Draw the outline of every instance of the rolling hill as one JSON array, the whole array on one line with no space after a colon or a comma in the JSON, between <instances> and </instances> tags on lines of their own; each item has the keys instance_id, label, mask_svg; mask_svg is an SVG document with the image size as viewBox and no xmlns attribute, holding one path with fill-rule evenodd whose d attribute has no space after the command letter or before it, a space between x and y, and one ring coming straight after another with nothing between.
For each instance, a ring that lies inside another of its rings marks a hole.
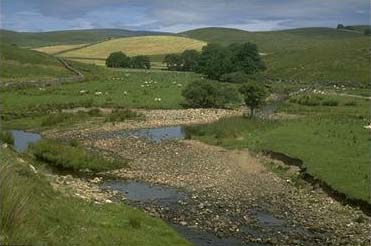
<instances>
[{"instance_id":1,"label":"rolling hill","mask_svg":"<svg viewBox=\"0 0 371 246\"><path fill-rule=\"evenodd\" d=\"M193 49L200 50L207 43L205 42L188 38L172 36L144 36L140 37L134 37L113 39L95 44L90 46L61 53L60 56L79 59L85 59L89 62L93 61L96 59L104 59L108 57L111 52L121 51L130 56L141 55L150 55L148 56L158 57L165 54L174 53L180 53L187 49ZM53 49L47 47L43 49Z\"/></svg>"},{"instance_id":2,"label":"rolling hill","mask_svg":"<svg viewBox=\"0 0 371 246\"><path fill-rule=\"evenodd\" d=\"M0 78L3 83L12 82L20 82L34 80L46 80L58 78L63 77L69 77L74 75L68 70L55 58L43 53L26 49L20 48L16 46L2 42L0 45L1 51L1 57L0 55L2 69L0 71Z\"/></svg>"},{"instance_id":3,"label":"rolling hill","mask_svg":"<svg viewBox=\"0 0 371 246\"><path fill-rule=\"evenodd\" d=\"M305 28L279 31L257 32L249 32L237 29L221 28L203 28L180 33L179 35L186 37L202 40L211 43L218 43L223 45L227 45L233 43L252 42L257 44L260 52L266 54L263 58L267 65L266 75L273 78L308 81L360 81L368 84L370 80L370 37L364 35L360 32L327 28Z\"/></svg>"},{"instance_id":4,"label":"rolling hill","mask_svg":"<svg viewBox=\"0 0 371 246\"><path fill-rule=\"evenodd\" d=\"M120 29L89 29L85 30L70 30L62 31L40 32L18 32L6 30L0 30L0 40L7 43L12 44L17 44L18 46L34 48L36 47L56 45L77 44L91 43L109 39L111 38L126 37L138 36L155 35L164 35L164 33L157 32L143 31L135 31ZM165 35L171 35L170 33Z\"/></svg>"}]
</instances>

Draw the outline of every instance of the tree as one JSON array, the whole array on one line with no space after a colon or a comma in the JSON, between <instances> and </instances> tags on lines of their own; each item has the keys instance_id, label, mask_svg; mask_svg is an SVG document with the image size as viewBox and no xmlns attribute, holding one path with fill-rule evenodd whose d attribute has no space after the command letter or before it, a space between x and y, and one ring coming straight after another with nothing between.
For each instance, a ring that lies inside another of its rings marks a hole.
<instances>
[{"instance_id":1,"label":"tree","mask_svg":"<svg viewBox=\"0 0 371 246\"><path fill-rule=\"evenodd\" d=\"M187 87L182 91L182 95L183 95L186 101L188 106L196 108L223 108L227 106L225 105L236 103L239 101L239 97L238 92L232 85L224 85L221 83L215 81L199 80L200 81L195 81L187 85Z\"/></svg>"},{"instance_id":2,"label":"tree","mask_svg":"<svg viewBox=\"0 0 371 246\"><path fill-rule=\"evenodd\" d=\"M143 69L150 69L151 67L151 65L150 60L148 56L138 55L140 56L135 56L131 58L131 66L132 68Z\"/></svg>"},{"instance_id":3,"label":"tree","mask_svg":"<svg viewBox=\"0 0 371 246\"><path fill-rule=\"evenodd\" d=\"M195 71L197 67L198 63L198 60L200 55L198 51L194 50L186 50L181 54L182 66L182 70L185 71Z\"/></svg>"},{"instance_id":4,"label":"tree","mask_svg":"<svg viewBox=\"0 0 371 246\"><path fill-rule=\"evenodd\" d=\"M163 61L164 64L165 62L168 69L168 70L175 71L180 71L182 67L182 60L180 55L174 54L169 54L167 55L166 55Z\"/></svg>"},{"instance_id":5,"label":"tree","mask_svg":"<svg viewBox=\"0 0 371 246\"><path fill-rule=\"evenodd\" d=\"M338 24L337 27L337 29L344 29L344 25L342 24Z\"/></svg>"},{"instance_id":6,"label":"tree","mask_svg":"<svg viewBox=\"0 0 371 246\"><path fill-rule=\"evenodd\" d=\"M232 62L232 54L228 48L215 44L208 44L207 46L203 47L202 52L200 56L197 68L197 72L204 74L210 79L219 80L223 74L230 73L234 70Z\"/></svg>"},{"instance_id":7,"label":"tree","mask_svg":"<svg viewBox=\"0 0 371 246\"><path fill-rule=\"evenodd\" d=\"M234 66L234 72L237 71L242 71L247 74L253 74L261 70L265 70L267 68L266 67L260 56L256 45L251 43L244 43L242 44L233 44L229 47L231 50L233 54L232 62Z\"/></svg>"},{"instance_id":8,"label":"tree","mask_svg":"<svg viewBox=\"0 0 371 246\"><path fill-rule=\"evenodd\" d=\"M266 88L265 90L264 86L256 83L248 83L250 84L245 84L240 87L239 91L242 95L245 103L250 109L250 117L253 117L255 109L262 105L267 95Z\"/></svg>"},{"instance_id":9,"label":"tree","mask_svg":"<svg viewBox=\"0 0 371 246\"><path fill-rule=\"evenodd\" d=\"M117 68L120 67L125 68L129 68L131 64L131 62L130 57L129 57L125 54L123 52L119 51L119 52L112 52L106 60L106 66L109 67L113 67Z\"/></svg>"}]
</instances>

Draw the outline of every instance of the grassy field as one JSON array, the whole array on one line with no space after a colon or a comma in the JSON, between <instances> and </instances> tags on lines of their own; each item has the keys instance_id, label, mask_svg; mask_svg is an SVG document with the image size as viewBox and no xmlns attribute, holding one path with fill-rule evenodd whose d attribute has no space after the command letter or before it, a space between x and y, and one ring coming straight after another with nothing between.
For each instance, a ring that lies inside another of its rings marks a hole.
<instances>
[{"instance_id":1,"label":"grassy field","mask_svg":"<svg viewBox=\"0 0 371 246\"><path fill-rule=\"evenodd\" d=\"M2 67L0 73L0 77L3 82L23 81L36 80L44 80L57 78L62 77L68 77L74 75L68 70L56 59L45 54L38 52L20 48L5 43L1 43L1 62Z\"/></svg>"},{"instance_id":2,"label":"grassy field","mask_svg":"<svg viewBox=\"0 0 371 246\"><path fill-rule=\"evenodd\" d=\"M138 37L122 38L114 39L96 44L85 48L79 49L61 54L61 56L67 57L84 58L102 58L104 59L108 57L111 52L121 51L130 56L141 55L156 55L172 53L180 53L186 49L194 49L199 50L207 43L192 39L173 36L144 36L142 37Z\"/></svg>"},{"instance_id":3,"label":"grassy field","mask_svg":"<svg viewBox=\"0 0 371 246\"><path fill-rule=\"evenodd\" d=\"M267 66L267 70L265 73L268 77L279 79L300 80L309 82L318 81L360 81L368 86L370 79L369 67L371 66L369 52L370 37L365 36L359 32L326 28L308 28L278 31L262 32L249 32L236 29L218 28L206 28L188 31L180 34L184 36L212 43L218 43L226 45L236 42L252 42L257 44L260 52L265 54L263 58Z\"/></svg>"},{"instance_id":4,"label":"grassy field","mask_svg":"<svg viewBox=\"0 0 371 246\"><path fill-rule=\"evenodd\" d=\"M193 73L160 71L156 72L151 72L140 70L114 70L98 67L96 70L91 64L88 68L92 70L92 73L99 73L98 78L89 81L63 85L47 87L41 90L38 88L31 88L19 90L6 91L2 93L2 104L4 112L18 112L29 113L34 111L45 112L45 110L52 110L58 108L65 108L79 106L86 106L90 107L97 106L114 107L118 106L130 108L161 108L165 109L180 108L183 101L181 94L182 89L190 82L195 80L201 76ZM82 90L88 91L88 93L81 95ZM156 101L155 98L161 98L161 101ZM96 92L101 92L101 95L96 95Z\"/></svg>"},{"instance_id":5,"label":"grassy field","mask_svg":"<svg viewBox=\"0 0 371 246\"><path fill-rule=\"evenodd\" d=\"M290 101L281 106L278 111L298 115L298 119L284 120L270 120L239 118L224 119L209 125L190 127L188 131L188 136L212 144L219 145L229 148L248 148L255 151L268 150L277 151L302 160L309 173L323 180L335 189L346 194L352 198L357 198L370 201L370 167L369 163L370 157L370 142L369 131L363 127L368 124L370 111L369 106L369 100L337 96L323 96L323 99L316 99L322 102L331 100L337 102L337 106L308 106Z\"/></svg>"},{"instance_id":6,"label":"grassy field","mask_svg":"<svg viewBox=\"0 0 371 246\"><path fill-rule=\"evenodd\" d=\"M8 149L2 148L1 180L1 222L2 228L0 236L0 243L10 245L62 245L126 245L131 246L148 245L190 245L161 220L151 217L138 210L121 203L99 205L61 194L53 189L41 171L44 169L25 157L23 162L16 153ZM33 173L28 164L36 166L39 170L38 174Z\"/></svg>"},{"instance_id":7,"label":"grassy field","mask_svg":"<svg viewBox=\"0 0 371 246\"><path fill-rule=\"evenodd\" d=\"M79 48L88 45L86 44L72 44L68 45L64 45L46 46L33 49L34 50L45 53L50 54L54 54L62 52L68 50Z\"/></svg>"}]
</instances>

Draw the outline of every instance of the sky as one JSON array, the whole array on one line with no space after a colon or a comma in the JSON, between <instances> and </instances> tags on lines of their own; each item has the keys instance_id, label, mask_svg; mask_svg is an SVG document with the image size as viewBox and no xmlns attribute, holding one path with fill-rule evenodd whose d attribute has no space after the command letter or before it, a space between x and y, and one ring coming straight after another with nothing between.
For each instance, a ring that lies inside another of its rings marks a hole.
<instances>
[{"instance_id":1,"label":"sky","mask_svg":"<svg viewBox=\"0 0 371 246\"><path fill-rule=\"evenodd\" d=\"M302 27L335 27L340 23L345 25L370 24L370 0L0 0L1 28L16 31L28 31L33 32L75 29L113 28L136 30L163 31L168 32L179 32L192 29L211 26L237 28L250 31L262 31L286 29Z\"/></svg>"}]
</instances>

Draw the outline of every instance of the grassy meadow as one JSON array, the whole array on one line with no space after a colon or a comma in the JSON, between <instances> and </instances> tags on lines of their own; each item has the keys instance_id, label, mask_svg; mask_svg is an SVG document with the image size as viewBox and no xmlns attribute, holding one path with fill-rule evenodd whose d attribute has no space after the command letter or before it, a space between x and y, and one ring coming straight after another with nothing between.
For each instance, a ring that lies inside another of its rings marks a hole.
<instances>
[{"instance_id":1,"label":"grassy meadow","mask_svg":"<svg viewBox=\"0 0 371 246\"><path fill-rule=\"evenodd\" d=\"M371 156L369 151L370 143L369 130L364 128L368 123L370 113L369 100L339 96L325 96L319 97L315 99L320 102L316 105L310 106L301 104L294 100L290 100L279 107L278 112L296 115L295 119L272 120L240 118L233 118L223 119L212 124L189 127L187 131L189 138L200 140L210 144L219 145L229 148L248 148L255 151L270 150L283 153L302 160L309 173L327 183L336 190L344 193L349 197L370 201L370 168L369 161ZM331 103L332 106L325 106L329 100L337 103ZM326 100L327 102L320 104Z\"/></svg>"},{"instance_id":2,"label":"grassy meadow","mask_svg":"<svg viewBox=\"0 0 371 246\"><path fill-rule=\"evenodd\" d=\"M1 226L0 243L4 244L31 245L104 245L111 244L135 246L140 245L170 245L190 245L162 221L149 216L138 210L130 207L121 202L113 204L97 204L62 194L54 190L46 177L41 173L34 173L29 166L30 163L40 169L44 168L26 157L22 160L17 154L8 148L2 148L2 164L0 168L1 198Z\"/></svg>"},{"instance_id":3,"label":"grassy meadow","mask_svg":"<svg viewBox=\"0 0 371 246\"><path fill-rule=\"evenodd\" d=\"M80 58L107 58L111 52L121 51L130 56L141 55L157 55L173 53L180 53L187 49L193 49L200 50L207 43L205 42L188 38L172 36L144 36L142 37L134 37L113 39L80 49L66 52L60 55L65 57Z\"/></svg>"},{"instance_id":4,"label":"grassy meadow","mask_svg":"<svg viewBox=\"0 0 371 246\"><path fill-rule=\"evenodd\" d=\"M370 36L365 36L362 32L358 32L328 28L306 28L280 31L258 32L249 32L237 29L219 28L205 28L188 31L180 34L184 36L201 40L211 43L219 43L225 45L237 42L238 43L250 41L257 44L260 52L263 54L263 59L267 65L267 69L264 74L269 77L274 79L297 80L308 82L323 81L352 81L361 82L368 86L370 79L369 67L371 66L369 52Z\"/></svg>"},{"instance_id":5,"label":"grassy meadow","mask_svg":"<svg viewBox=\"0 0 371 246\"><path fill-rule=\"evenodd\" d=\"M71 44L67 45L63 45L47 46L46 46L33 49L34 50L45 53L53 55L54 54L69 50L74 49L80 48L85 46L88 44Z\"/></svg>"},{"instance_id":6,"label":"grassy meadow","mask_svg":"<svg viewBox=\"0 0 371 246\"><path fill-rule=\"evenodd\" d=\"M38 52L20 48L16 46L4 43L1 43L1 64L2 68L0 72L0 77L3 82L14 82L36 80L45 80L63 77L69 77L75 75L68 70L55 58L40 52Z\"/></svg>"}]
</instances>

